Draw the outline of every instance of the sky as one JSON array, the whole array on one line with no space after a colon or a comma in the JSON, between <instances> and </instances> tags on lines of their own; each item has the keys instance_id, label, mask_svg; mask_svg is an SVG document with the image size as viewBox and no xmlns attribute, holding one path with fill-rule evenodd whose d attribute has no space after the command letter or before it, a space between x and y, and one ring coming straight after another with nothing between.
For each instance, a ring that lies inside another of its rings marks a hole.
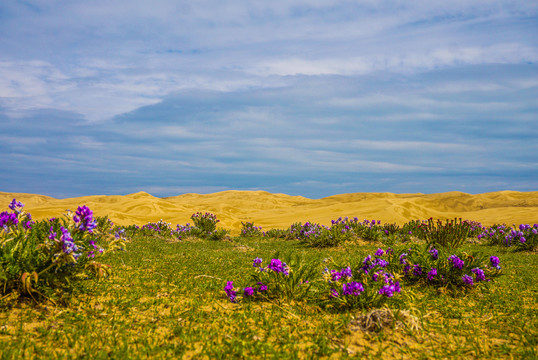
<instances>
[{"instance_id":1,"label":"sky","mask_svg":"<svg viewBox=\"0 0 538 360\"><path fill-rule=\"evenodd\" d=\"M0 191L43 194L59 198L93 195L121 195L143 191L160 197L231 190L258 190L317 198L351 192L432 193L451 191L480 193L503 190L538 191L538 1L520 0L401 0L275 0L269 1L93 0L2 0L0 4L0 150L3 155L0 176Z\"/></svg>"}]
</instances>

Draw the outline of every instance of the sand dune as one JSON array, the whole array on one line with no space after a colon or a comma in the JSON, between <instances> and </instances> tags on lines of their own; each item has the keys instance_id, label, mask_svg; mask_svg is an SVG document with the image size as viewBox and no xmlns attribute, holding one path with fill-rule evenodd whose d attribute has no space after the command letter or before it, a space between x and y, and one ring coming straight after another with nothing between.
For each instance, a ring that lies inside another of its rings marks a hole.
<instances>
[{"instance_id":1,"label":"sand dune","mask_svg":"<svg viewBox=\"0 0 538 360\"><path fill-rule=\"evenodd\" d=\"M337 195L319 199L309 199L304 197L270 193L262 191L226 191L207 195L187 194L165 198L158 198L144 192L120 196L92 196L64 199L57 199L41 195L0 192L0 209L6 210L10 201L15 198L25 204L25 210L29 211L35 219L39 219L62 216L66 209L74 210L80 205L87 205L99 216L107 215L115 222L122 225L135 224L141 225L151 221L164 220L173 224L185 224L190 222L190 216L197 211L208 211L214 213L221 221L220 226L231 230L236 234L241 227L241 221L252 221L265 229L274 228L287 228L291 223L311 221L329 225L331 220L343 216L357 217L361 219L373 219L401 224L413 219L444 218L460 217L481 222L486 225L498 223L516 224L523 223L538 224L538 192L526 192L504 191L473 195L460 192L432 194L355 193Z\"/></svg>"}]
</instances>

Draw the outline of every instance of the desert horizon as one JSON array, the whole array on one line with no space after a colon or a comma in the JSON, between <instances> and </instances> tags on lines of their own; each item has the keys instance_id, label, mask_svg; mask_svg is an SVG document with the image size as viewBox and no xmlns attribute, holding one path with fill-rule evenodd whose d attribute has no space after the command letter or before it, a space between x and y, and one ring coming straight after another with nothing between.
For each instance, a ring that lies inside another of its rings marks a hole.
<instances>
[{"instance_id":1,"label":"desert horizon","mask_svg":"<svg viewBox=\"0 0 538 360\"><path fill-rule=\"evenodd\" d=\"M532 223L538 223L538 192L501 191L478 194L469 194L457 191L431 194L359 193L338 194L318 199L261 191L228 190L209 194L190 193L169 197L159 198L143 191L126 195L96 195L59 199L44 195L23 193L0 192L1 209L6 210L10 201L15 198L25 204L25 210L31 213L35 220L61 216L68 209L74 210L77 206L86 205L98 216L107 216L118 225L143 224L161 219L173 224L185 224L191 222L190 216L197 211L214 213L220 221L219 226L236 233L241 227L241 222L249 221L265 229L289 227L292 223L309 221L329 225L332 219L340 217L356 217L360 219L379 220L384 223L396 223L400 225L411 220L424 220L430 218L448 219L456 217L480 222L484 225Z\"/></svg>"}]
</instances>

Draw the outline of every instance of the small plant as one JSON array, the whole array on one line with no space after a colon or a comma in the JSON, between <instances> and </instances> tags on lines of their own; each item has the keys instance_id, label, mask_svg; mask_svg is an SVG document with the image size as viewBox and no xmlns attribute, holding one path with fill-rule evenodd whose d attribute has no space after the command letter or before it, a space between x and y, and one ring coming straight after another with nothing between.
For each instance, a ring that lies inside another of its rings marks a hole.
<instances>
[{"instance_id":1,"label":"small plant","mask_svg":"<svg viewBox=\"0 0 538 360\"><path fill-rule=\"evenodd\" d=\"M265 232L262 231L262 227L260 226L255 226L254 223L250 222L241 222L242 226L241 232L240 235L242 237L260 237L265 236Z\"/></svg>"},{"instance_id":2,"label":"small plant","mask_svg":"<svg viewBox=\"0 0 538 360\"><path fill-rule=\"evenodd\" d=\"M511 229L509 233L505 236L505 243L508 247L513 245L519 250L526 250L531 251L538 248L538 223L531 226L527 224L521 224L516 228L515 224L514 226L515 229Z\"/></svg>"},{"instance_id":3,"label":"small plant","mask_svg":"<svg viewBox=\"0 0 538 360\"><path fill-rule=\"evenodd\" d=\"M263 266L263 259L259 258L255 258L252 265L255 273L251 275L252 285L242 289L233 287L233 281L229 281L224 289L231 302L237 302L242 299L247 300L260 299L281 298L301 300L306 298L309 294L313 281L317 272L314 267L304 263L300 258L296 258L289 260L289 264L278 258L274 258L270 260L266 267Z\"/></svg>"},{"instance_id":4,"label":"small plant","mask_svg":"<svg viewBox=\"0 0 538 360\"><path fill-rule=\"evenodd\" d=\"M40 290L54 289L63 287L80 278L85 278L91 275L101 278L107 276L110 271L110 267L95 260L106 251L99 243L103 243L110 250L124 248L124 238L121 234L111 235L108 229L100 230L91 210L85 206L78 207L75 213L68 211L63 219L53 219L41 221L29 227L31 216L22 210L24 205L14 199L10 205L13 213L3 212L0 216L0 277L2 294L10 293L22 293L32 296L36 294L45 296Z\"/></svg>"}]
</instances>

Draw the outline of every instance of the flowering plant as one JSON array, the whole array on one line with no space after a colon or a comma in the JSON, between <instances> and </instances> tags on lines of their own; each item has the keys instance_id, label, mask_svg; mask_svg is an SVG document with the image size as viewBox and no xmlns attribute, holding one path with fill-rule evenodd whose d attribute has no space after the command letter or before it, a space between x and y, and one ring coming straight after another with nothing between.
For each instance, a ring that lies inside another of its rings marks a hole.
<instances>
[{"instance_id":1,"label":"flowering plant","mask_svg":"<svg viewBox=\"0 0 538 360\"><path fill-rule=\"evenodd\" d=\"M197 212L191 216L194 226L190 231L192 235L211 240L222 240L228 232L223 229L216 229L217 223L220 222L214 214L207 212L203 214L201 212Z\"/></svg>"},{"instance_id":2,"label":"flowering plant","mask_svg":"<svg viewBox=\"0 0 538 360\"><path fill-rule=\"evenodd\" d=\"M263 264L263 259L257 257L253 261L252 265L254 272L251 276L251 285L242 289L233 287L233 281L229 281L224 289L230 301L237 302L242 299L249 300L260 298L268 299L272 298L281 297L298 300L305 299L309 294L315 278L317 274L315 267L308 264L304 263L300 257L293 258L284 263L276 254L265 267Z\"/></svg>"},{"instance_id":3,"label":"flowering plant","mask_svg":"<svg viewBox=\"0 0 538 360\"><path fill-rule=\"evenodd\" d=\"M401 292L400 278L388 269L393 252L390 248L386 250L378 249L373 256L369 255L360 263L352 268L351 266L341 267L341 270L334 269L330 270L326 267L323 273L324 286L326 297L325 303L331 306L335 306L345 308L365 308L379 305Z\"/></svg>"},{"instance_id":4,"label":"flowering plant","mask_svg":"<svg viewBox=\"0 0 538 360\"><path fill-rule=\"evenodd\" d=\"M255 226L254 223L250 222L241 222L242 226L241 232L240 235L242 237L258 237L265 236L265 232L262 231L262 227L260 226Z\"/></svg>"},{"instance_id":5,"label":"flowering plant","mask_svg":"<svg viewBox=\"0 0 538 360\"><path fill-rule=\"evenodd\" d=\"M15 292L21 292L33 296L34 292L41 294L38 289L42 289L67 285L77 278L85 278L90 275L101 277L107 276L110 270L110 266L98 263L95 259L101 256L105 250L99 243L106 243L107 248L111 250L124 247L125 238L120 234L111 234L100 230L91 210L85 206L78 207L75 213L68 211L64 219L51 219L29 224L31 217L22 210L24 205L13 200L10 206L14 213L5 212L1 213L2 223L0 230L0 277L2 293Z\"/></svg>"},{"instance_id":6,"label":"flowering plant","mask_svg":"<svg viewBox=\"0 0 538 360\"><path fill-rule=\"evenodd\" d=\"M495 256L491 256L489 259L479 254L445 249L441 247L437 248L430 245L419 246L415 245L413 247L401 249L398 253L397 271L403 276L406 281L417 282L440 288L451 288L456 289L464 287L468 288L489 282L493 278L500 275L499 259Z\"/></svg>"}]
</instances>

